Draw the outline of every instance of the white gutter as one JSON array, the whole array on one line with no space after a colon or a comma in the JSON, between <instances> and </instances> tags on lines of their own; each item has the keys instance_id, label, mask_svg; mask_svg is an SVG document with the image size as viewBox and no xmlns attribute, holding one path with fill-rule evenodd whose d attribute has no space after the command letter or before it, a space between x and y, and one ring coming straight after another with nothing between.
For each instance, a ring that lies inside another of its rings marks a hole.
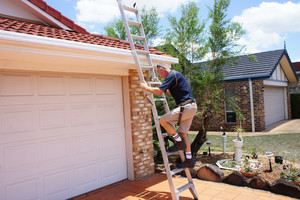
<instances>
[{"instance_id":1,"label":"white gutter","mask_svg":"<svg viewBox=\"0 0 300 200\"><path fill-rule=\"evenodd\" d=\"M115 55L132 57L132 55L131 50L127 50L118 48L109 47L98 45L84 43L52 38L46 37L27 34L13 32L0 30L0 40L3 40L20 42L33 44L50 46L55 47L59 47L80 50L87 51L91 51L101 53L113 54ZM178 58L171 57L167 56L163 56L159 55L151 54L151 58L160 62L174 63L178 63Z\"/></svg>"},{"instance_id":2,"label":"white gutter","mask_svg":"<svg viewBox=\"0 0 300 200\"><path fill-rule=\"evenodd\" d=\"M253 98L252 83L251 78L249 78L249 86L250 98L251 114L251 120L252 128L252 132L255 132L255 128L254 113Z\"/></svg>"}]
</instances>

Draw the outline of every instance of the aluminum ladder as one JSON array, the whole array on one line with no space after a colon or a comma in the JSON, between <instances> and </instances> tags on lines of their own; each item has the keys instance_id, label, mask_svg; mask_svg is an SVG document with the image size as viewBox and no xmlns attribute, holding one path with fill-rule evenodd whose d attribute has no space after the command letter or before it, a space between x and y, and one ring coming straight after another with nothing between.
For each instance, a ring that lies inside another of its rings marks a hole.
<instances>
[{"instance_id":1,"label":"aluminum ladder","mask_svg":"<svg viewBox=\"0 0 300 200\"><path fill-rule=\"evenodd\" d=\"M179 194L185 190L189 189L195 199L198 199L198 197L190 172L189 168L178 168L171 170L168 158L169 155L179 154L182 162L186 159L185 158L183 151L173 152L167 152L165 147L164 140L164 136L168 135L167 133L163 134L161 130L158 113L156 107L156 102L162 102L166 113L170 112L166 98L164 93L158 98L154 98L154 96L151 92L144 91L145 95L151 103L153 117L155 122L158 137L164 164L172 198L172 200L179 200ZM143 70L149 71L152 76L152 80L156 80L156 74L154 70L151 57L147 43L146 38L138 9L136 9L135 5L132 7L125 6L121 0L117 0L120 11L122 18L126 31L130 45L132 54L136 65L139 76L140 82L145 82ZM182 171L184 170L188 180L188 183L176 189L174 185L172 176ZM128 26L131 25L139 27L140 35L132 35ZM138 40L143 42L144 50L137 50L134 43L133 39ZM129 13L134 13L136 16L136 20L130 20L126 18L125 11ZM147 57L147 65L141 65L140 58L144 58ZM156 85L156 86L161 84L161 82L153 81L148 83L149 86Z\"/></svg>"}]
</instances>

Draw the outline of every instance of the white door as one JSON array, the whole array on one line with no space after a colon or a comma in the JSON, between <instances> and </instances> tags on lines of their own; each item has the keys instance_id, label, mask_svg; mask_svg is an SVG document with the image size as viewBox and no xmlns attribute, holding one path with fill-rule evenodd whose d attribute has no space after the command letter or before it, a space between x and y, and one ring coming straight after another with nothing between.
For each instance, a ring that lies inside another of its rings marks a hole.
<instances>
[{"instance_id":1,"label":"white door","mask_svg":"<svg viewBox=\"0 0 300 200\"><path fill-rule=\"evenodd\" d=\"M284 88L280 87L265 87L264 90L264 98L265 118L265 122L266 126L270 125L277 122L285 119L285 113Z\"/></svg>"},{"instance_id":2,"label":"white door","mask_svg":"<svg viewBox=\"0 0 300 200\"><path fill-rule=\"evenodd\" d=\"M0 72L0 200L7 200L66 199L107 185L127 178L126 156L122 92L122 83L120 77L114 77L70 74L49 74Z\"/></svg>"}]
</instances>

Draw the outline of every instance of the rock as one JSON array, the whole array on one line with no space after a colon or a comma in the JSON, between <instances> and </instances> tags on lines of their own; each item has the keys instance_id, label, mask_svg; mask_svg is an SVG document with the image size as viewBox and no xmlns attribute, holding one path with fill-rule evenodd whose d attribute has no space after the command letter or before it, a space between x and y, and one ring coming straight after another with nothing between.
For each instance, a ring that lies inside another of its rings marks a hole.
<instances>
[{"instance_id":1,"label":"rock","mask_svg":"<svg viewBox=\"0 0 300 200\"><path fill-rule=\"evenodd\" d=\"M239 172L236 171L234 172L228 176L224 178L222 182L225 183L238 186L246 186L247 184L247 179Z\"/></svg>"},{"instance_id":2,"label":"rock","mask_svg":"<svg viewBox=\"0 0 300 200\"><path fill-rule=\"evenodd\" d=\"M208 181L221 182L224 176L223 171L222 173L221 169L214 165L210 164L206 164L200 168L197 172L197 175L199 179L208 180Z\"/></svg>"},{"instance_id":3,"label":"rock","mask_svg":"<svg viewBox=\"0 0 300 200\"><path fill-rule=\"evenodd\" d=\"M251 178L250 182L248 184L249 187L256 189L260 189L270 191L271 187L269 183L264 179L260 177L254 176L256 177Z\"/></svg>"},{"instance_id":4,"label":"rock","mask_svg":"<svg viewBox=\"0 0 300 200\"><path fill-rule=\"evenodd\" d=\"M197 171L193 168L189 168L192 178L197 178ZM186 174L184 169L181 173L181 177L182 176L186 177Z\"/></svg>"},{"instance_id":5,"label":"rock","mask_svg":"<svg viewBox=\"0 0 300 200\"><path fill-rule=\"evenodd\" d=\"M271 188L272 192L288 196L300 199L300 188L294 184L289 182L284 179L278 179L272 186Z\"/></svg>"}]
</instances>

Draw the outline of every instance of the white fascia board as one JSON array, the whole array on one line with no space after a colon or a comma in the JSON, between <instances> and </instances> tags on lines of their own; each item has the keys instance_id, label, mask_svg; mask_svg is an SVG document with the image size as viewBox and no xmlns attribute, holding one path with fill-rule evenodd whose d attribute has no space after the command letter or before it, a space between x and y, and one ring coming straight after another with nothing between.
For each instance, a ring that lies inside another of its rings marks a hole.
<instances>
[{"instance_id":1,"label":"white fascia board","mask_svg":"<svg viewBox=\"0 0 300 200\"><path fill-rule=\"evenodd\" d=\"M20 0L21 2L25 4L31 8L40 16L41 16L42 19L45 19L56 25L61 28L67 30L72 30L71 28L65 25L56 19L55 18L44 11L42 10L38 7L27 0Z\"/></svg>"},{"instance_id":2,"label":"white fascia board","mask_svg":"<svg viewBox=\"0 0 300 200\"><path fill-rule=\"evenodd\" d=\"M99 53L111 54L115 55L124 56L131 58L132 58L132 55L131 50L127 50L118 48L109 47L98 45L84 43L78 42L59 39L45 37L13 32L0 30L0 40L19 42L32 44L39 45L54 47L67 48L71 49L87 51ZM156 55L155 54L151 54L152 59L157 62L168 63L178 63L178 59L173 57Z\"/></svg>"},{"instance_id":3,"label":"white fascia board","mask_svg":"<svg viewBox=\"0 0 300 200\"><path fill-rule=\"evenodd\" d=\"M287 82L279 81L265 80L263 80L263 85L266 86L273 86L277 87L275 86L280 87L287 87L288 85L288 83Z\"/></svg>"}]
</instances>

